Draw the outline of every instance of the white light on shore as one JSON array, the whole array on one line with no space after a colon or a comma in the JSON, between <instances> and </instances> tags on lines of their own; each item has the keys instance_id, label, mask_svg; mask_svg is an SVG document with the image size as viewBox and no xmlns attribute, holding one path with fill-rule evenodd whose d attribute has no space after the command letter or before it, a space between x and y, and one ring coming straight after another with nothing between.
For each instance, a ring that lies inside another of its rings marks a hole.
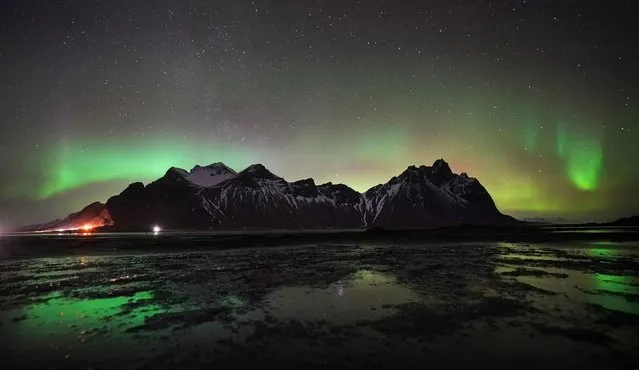
<instances>
[{"instance_id":1,"label":"white light on shore","mask_svg":"<svg viewBox=\"0 0 639 370\"><path fill-rule=\"evenodd\" d=\"M161 230L161 228L159 226L155 225L154 227L153 225L153 230L154 234L158 234Z\"/></svg>"}]
</instances>

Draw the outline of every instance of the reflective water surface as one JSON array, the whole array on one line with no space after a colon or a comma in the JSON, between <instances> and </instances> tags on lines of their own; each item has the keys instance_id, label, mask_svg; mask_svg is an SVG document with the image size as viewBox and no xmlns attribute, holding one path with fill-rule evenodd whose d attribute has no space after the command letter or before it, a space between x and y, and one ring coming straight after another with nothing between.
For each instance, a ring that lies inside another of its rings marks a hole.
<instances>
[{"instance_id":1,"label":"reflective water surface","mask_svg":"<svg viewBox=\"0 0 639 370\"><path fill-rule=\"evenodd\" d=\"M17 361L15 368L172 368L177 367L272 368L399 367L417 364L433 367L528 367L529 360L551 368L631 368L636 365L639 351L639 243L594 242L567 242L552 244L483 243L402 245L319 245L198 251L186 249L160 252L99 254L80 247L59 255L18 257L10 252L0 259L0 318L1 356ZM117 249L119 238L109 238L102 241ZM9 241L2 242L0 248L12 248Z\"/></svg>"}]
</instances>

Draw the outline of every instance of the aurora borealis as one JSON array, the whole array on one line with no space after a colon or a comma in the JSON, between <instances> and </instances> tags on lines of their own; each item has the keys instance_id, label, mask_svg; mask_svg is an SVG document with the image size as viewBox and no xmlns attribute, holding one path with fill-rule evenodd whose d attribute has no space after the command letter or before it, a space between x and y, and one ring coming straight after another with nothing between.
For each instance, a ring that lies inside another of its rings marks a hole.
<instances>
[{"instance_id":1,"label":"aurora borealis","mask_svg":"<svg viewBox=\"0 0 639 370\"><path fill-rule=\"evenodd\" d=\"M298 1L177 1L10 1L3 5L0 52L0 173L0 228L61 218L93 201L104 201L133 181L149 182L161 176L171 165L186 168L221 161L237 170L258 162L290 181L313 176L317 182L342 182L361 192L400 173L409 165L432 164L436 158L446 158L454 171L477 177L492 195L501 211L517 217L560 217L583 220L601 220L639 213L637 147L639 140L636 67L639 63L632 2L524 1Z\"/></svg>"}]
</instances>

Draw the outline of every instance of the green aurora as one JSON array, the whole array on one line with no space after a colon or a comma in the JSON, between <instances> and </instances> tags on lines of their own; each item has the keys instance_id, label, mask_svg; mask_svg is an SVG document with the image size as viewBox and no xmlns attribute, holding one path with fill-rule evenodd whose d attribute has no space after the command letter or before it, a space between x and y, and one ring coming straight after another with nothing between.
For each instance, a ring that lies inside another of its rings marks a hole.
<instances>
[{"instance_id":1,"label":"green aurora","mask_svg":"<svg viewBox=\"0 0 639 370\"><path fill-rule=\"evenodd\" d=\"M91 138L70 140L42 148L44 155L31 159L33 168L41 168L41 176L32 181L20 179L3 184L3 196L32 201L47 201L98 184L113 184L109 193L99 195L96 200L103 200L120 192L126 184L135 181L150 182L159 178L172 166L189 169L198 164L203 165L220 161L239 171L252 163L262 162L275 173L290 180L312 177L318 182L343 182L361 192L398 174L411 164L429 164L440 156L449 161L455 172L466 172L480 180L489 191L502 211L519 216L528 214L556 216L574 212L591 212L603 209L608 193L601 187L606 184L602 177L605 161L602 138L593 133L582 130L575 125L542 123L532 119L521 135L506 134L500 141L511 135L512 147L503 147L526 157L533 165L529 168L520 168L515 162L486 149L486 145L470 145L460 151L454 139L440 135L440 139L426 147L422 145L422 135L403 130L378 129L362 134L345 131L345 135L327 141L319 133L312 131L290 143L285 152L275 150L255 142L241 146L220 140L203 140L196 137L182 137L174 140L170 134L159 134L137 139L112 140ZM327 160L322 167L304 165L320 153ZM554 181L552 190L546 186L547 181ZM84 204L74 204L75 209ZM71 208L66 213L76 210Z\"/></svg>"},{"instance_id":2,"label":"green aurora","mask_svg":"<svg viewBox=\"0 0 639 370\"><path fill-rule=\"evenodd\" d=\"M196 164L209 164L206 160L215 158L233 167L242 167L250 164L250 156L246 154L219 143L213 143L209 146L202 146L190 150L184 146L184 141L157 138L153 138L144 144L128 140L120 141L116 143L106 143L96 140L89 140L63 147L58 155L49 156L49 162L46 166L53 169L47 181L36 189L33 194L40 199L45 199L60 193L70 191L93 183L114 180L137 179L141 181L147 181L154 180L160 177L172 166L190 169Z\"/></svg>"},{"instance_id":3,"label":"green aurora","mask_svg":"<svg viewBox=\"0 0 639 370\"><path fill-rule=\"evenodd\" d=\"M564 161L568 177L577 188L581 190L588 191L596 190L599 184L603 161L603 150L600 142L597 137L573 129L569 129L562 125L558 129L557 136L557 155Z\"/></svg>"},{"instance_id":4,"label":"green aurora","mask_svg":"<svg viewBox=\"0 0 639 370\"><path fill-rule=\"evenodd\" d=\"M508 3L482 2L459 8L448 2L429 3L428 19L420 2L393 2L398 12L361 3L331 2L329 13L310 12L304 4L269 4L275 9L266 20L248 4L237 4L251 16L238 18L237 7L207 2L172 7L169 19L148 18L157 7L139 3L130 15L148 27L133 27L133 23L79 30L97 19L92 14L112 14L110 2L87 11L71 5L68 22L58 22L39 2L27 6L29 15L8 25L8 38L0 59L3 69L0 151L0 229L63 217L95 201L105 201L134 181L148 183L161 177L171 165L187 169L220 161L237 170L258 162L289 181L313 177L317 183L344 183L361 192L390 179L412 165L428 165L443 157L457 173L464 172L481 180L502 212L518 217L561 217L578 221L603 221L639 213L639 199L633 196L639 177L636 161L639 139L636 79L630 78L636 69L636 53L629 52L637 44L623 27L600 28L600 12L584 3L575 5L583 10L566 12L563 5L522 2L515 13ZM353 5L363 17L340 17ZM497 23L491 14L499 9L507 21ZM547 14L565 13L557 22ZM210 25L230 25L212 32ZM598 21L583 22L588 13ZM47 20L61 31L52 33Z\"/></svg>"}]
</instances>

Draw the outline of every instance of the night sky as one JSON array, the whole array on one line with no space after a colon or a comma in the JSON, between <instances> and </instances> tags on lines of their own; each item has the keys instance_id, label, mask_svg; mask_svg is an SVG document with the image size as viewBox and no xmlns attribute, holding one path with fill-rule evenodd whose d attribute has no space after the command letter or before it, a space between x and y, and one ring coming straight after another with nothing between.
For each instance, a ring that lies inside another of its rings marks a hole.
<instances>
[{"instance_id":1,"label":"night sky","mask_svg":"<svg viewBox=\"0 0 639 370\"><path fill-rule=\"evenodd\" d=\"M273 172L291 181L314 176L316 182L343 182L360 191L387 180L412 165L431 164L439 157L448 160L454 172L466 172L482 181L502 211L517 217L557 217L598 220L639 213L638 82L638 26L633 25L633 1L503 1L471 0L407 1L289 0L222 1L138 0L2 1L0 32L0 227L44 221L74 212L92 201L104 201L133 181L149 182L161 176L171 165L186 168L221 161L239 171L251 163L262 163Z\"/></svg>"}]
</instances>

